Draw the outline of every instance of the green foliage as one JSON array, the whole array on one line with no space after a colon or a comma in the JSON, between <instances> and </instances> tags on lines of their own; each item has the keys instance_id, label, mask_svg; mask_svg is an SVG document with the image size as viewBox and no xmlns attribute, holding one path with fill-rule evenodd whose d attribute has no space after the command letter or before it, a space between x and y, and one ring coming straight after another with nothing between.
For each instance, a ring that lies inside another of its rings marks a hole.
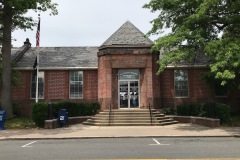
<instances>
[{"instance_id":1,"label":"green foliage","mask_svg":"<svg viewBox=\"0 0 240 160\"><path fill-rule=\"evenodd\" d=\"M162 109L162 113L166 115L171 115L175 114L175 112L173 108L165 107L163 108Z\"/></svg>"},{"instance_id":2,"label":"green foliage","mask_svg":"<svg viewBox=\"0 0 240 160\"><path fill-rule=\"evenodd\" d=\"M209 61L210 72L213 78L221 81L221 85L232 84L240 88L240 58L239 60L240 49L239 45L240 39L240 7L239 9L240 2L239 0L233 1L211 0L151 0L149 3L144 5L144 8L148 8L153 12L159 12L159 16L151 22L153 26L151 30L148 33L148 35L160 34L166 29L170 29L172 32L164 36L157 39L153 49L161 51L161 58L158 62L160 66L158 73L159 75L169 64L176 65L183 61L193 65L197 57L201 57L205 54L212 61Z\"/></svg>"},{"instance_id":3,"label":"green foliage","mask_svg":"<svg viewBox=\"0 0 240 160\"><path fill-rule=\"evenodd\" d=\"M230 120L228 121L227 121L226 125L229 126L240 127L240 116L238 115L234 115L236 116L231 116Z\"/></svg>"},{"instance_id":4,"label":"green foliage","mask_svg":"<svg viewBox=\"0 0 240 160\"><path fill-rule=\"evenodd\" d=\"M47 110L48 112L48 103L46 102L43 102L39 103L35 103L31 104L32 110L32 118L36 125L37 126L43 128L44 126L44 122L47 118L48 114Z\"/></svg>"},{"instance_id":5,"label":"green foliage","mask_svg":"<svg viewBox=\"0 0 240 160\"><path fill-rule=\"evenodd\" d=\"M58 111L61 109L67 109L69 118L70 117L83 116L90 116L96 114L97 110L101 108L100 107L99 103L76 103L64 101L59 101L61 102L56 102L52 103L52 112L53 118L58 118ZM36 125L40 127L44 127L44 122L47 118L48 120L48 107L49 103L44 102L40 102L38 103L33 103L32 106L32 112L33 120L36 124Z\"/></svg>"},{"instance_id":6,"label":"green foliage","mask_svg":"<svg viewBox=\"0 0 240 160\"><path fill-rule=\"evenodd\" d=\"M176 113L177 115L186 116L204 116L205 114L204 110L203 112L203 106L205 105L201 104L180 104L182 105L178 105L176 108Z\"/></svg>"},{"instance_id":7,"label":"green foliage","mask_svg":"<svg viewBox=\"0 0 240 160\"><path fill-rule=\"evenodd\" d=\"M230 107L224 104L218 104L216 107L216 115L220 120L221 124L224 123L226 123L230 118Z\"/></svg>"},{"instance_id":8,"label":"green foliage","mask_svg":"<svg viewBox=\"0 0 240 160\"><path fill-rule=\"evenodd\" d=\"M194 103L190 104L183 104L176 106L176 114L182 116L197 116L202 117L215 118L220 119L220 124L225 123L229 120L230 116L230 108L228 105L217 103Z\"/></svg>"},{"instance_id":9,"label":"green foliage","mask_svg":"<svg viewBox=\"0 0 240 160\"><path fill-rule=\"evenodd\" d=\"M17 28L26 30L27 29L32 29L32 27L36 25L32 17L27 17L26 15L27 11L31 9L37 11L45 11L50 10L52 15L56 15L57 14L57 10L56 8L57 4L51 2L51 0L0 0L0 37L1 53L2 51L0 63L1 67L1 80L2 78L1 85L2 89L1 102L2 108L6 110L7 114L7 117L12 117L13 113L13 109L11 104L11 50L12 44L11 46L12 36L12 31ZM15 79L13 78L12 78L13 81Z\"/></svg>"},{"instance_id":10,"label":"green foliage","mask_svg":"<svg viewBox=\"0 0 240 160\"><path fill-rule=\"evenodd\" d=\"M14 86L19 86L20 85L22 81L21 82L22 78L21 73L20 72L16 70L12 70L11 75L11 84ZM0 66L0 86L1 88L2 80L2 69ZM13 68L13 65L12 66Z\"/></svg>"}]
</instances>

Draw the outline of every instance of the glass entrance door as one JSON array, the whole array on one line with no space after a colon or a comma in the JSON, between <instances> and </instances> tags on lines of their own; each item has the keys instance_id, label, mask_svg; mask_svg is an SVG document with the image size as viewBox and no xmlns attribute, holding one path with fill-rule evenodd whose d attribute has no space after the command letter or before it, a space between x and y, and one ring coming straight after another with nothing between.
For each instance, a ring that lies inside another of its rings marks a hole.
<instances>
[{"instance_id":1,"label":"glass entrance door","mask_svg":"<svg viewBox=\"0 0 240 160\"><path fill-rule=\"evenodd\" d=\"M119 69L118 74L119 93L118 94L119 104L119 108L139 108L139 78L140 80L139 71L138 69Z\"/></svg>"},{"instance_id":2,"label":"glass entrance door","mask_svg":"<svg viewBox=\"0 0 240 160\"><path fill-rule=\"evenodd\" d=\"M127 81L119 81L119 97L120 103L119 101L120 107L121 108L139 108L139 82L137 81L133 81L129 80Z\"/></svg>"}]
</instances>

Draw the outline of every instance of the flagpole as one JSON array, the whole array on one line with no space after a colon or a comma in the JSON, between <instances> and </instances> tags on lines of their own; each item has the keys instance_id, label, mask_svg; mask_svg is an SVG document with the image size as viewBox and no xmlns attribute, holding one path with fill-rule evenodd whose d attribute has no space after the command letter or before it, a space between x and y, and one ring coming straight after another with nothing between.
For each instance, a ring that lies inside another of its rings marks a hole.
<instances>
[{"instance_id":1,"label":"flagpole","mask_svg":"<svg viewBox=\"0 0 240 160\"><path fill-rule=\"evenodd\" d=\"M38 19L39 19L37 32L38 32L36 36L37 36L36 39L37 41L36 48L37 46L36 51L37 57L36 55L37 59L37 68L36 83L36 95L35 102L38 103L38 85L39 87L38 83L39 69L39 45L40 37L39 39L40 33L39 34L40 31L40 14L38 15Z\"/></svg>"},{"instance_id":2,"label":"flagpole","mask_svg":"<svg viewBox=\"0 0 240 160\"><path fill-rule=\"evenodd\" d=\"M36 82L36 97L35 100L37 104L38 102L38 76L39 72L38 74L39 70L39 47L37 47L37 69Z\"/></svg>"}]
</instances>

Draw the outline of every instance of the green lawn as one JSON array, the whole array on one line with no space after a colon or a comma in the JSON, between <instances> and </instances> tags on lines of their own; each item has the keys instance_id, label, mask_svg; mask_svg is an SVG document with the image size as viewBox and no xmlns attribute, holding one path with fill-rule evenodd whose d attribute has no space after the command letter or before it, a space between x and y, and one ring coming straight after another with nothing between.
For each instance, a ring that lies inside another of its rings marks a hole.
<instances>
[{"instance_id":1,"label":"green lawn","mask_svg":"<svg viewBox=\"0 0 240 160\"><path fill-rule=\"evenodd\" d=\"M35 124L34 123L31 118L15 117L13 118L12 118L8 120L6 120L5 125L4 125L6 129L27 129L36 128Z\"/></svg>"}]
</instances>

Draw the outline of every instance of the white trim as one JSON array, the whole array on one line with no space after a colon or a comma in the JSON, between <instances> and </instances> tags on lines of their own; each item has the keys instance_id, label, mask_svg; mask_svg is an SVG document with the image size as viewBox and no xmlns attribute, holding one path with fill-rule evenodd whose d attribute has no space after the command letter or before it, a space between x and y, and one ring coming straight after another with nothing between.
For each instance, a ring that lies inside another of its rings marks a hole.
<instances>
[{"instance_id":1,"label":"white trim","mask_svg":"<svg viewBox=\"0 0 240 160\"><path fill-rule=\"evenodd\" d=\"M189 94L189 76L188 69L175 69L173 74L174 74L173 76L174 80L174 98L189 98L190 97ZM175 71L180 71L180 70L188 72L187 73L187 85L188 89L187 87L188 96L176 96L175 83L175 75Z\"/></svg>"},{"instance_id":2,"label":"white trim","mask_svg":"<svg viewBox=\"0 0 240 160\"><path fill-rule=\"evenodd\" d=\"M38 99L44 99L45 95L45 72L43 71L39 71L38 74L40 75L41 73L42 76L38 76L38 78L43 78L43 96L41 97L38 96ZM30 99L35 100L36 102L36 97L32 97L32 79L33 81L32 77L32 73L31 75L31 80L30 84L31 82L30 87ZM37 83L36 81L35 83ZM37 86L36 84L35 86ZM36 93L35 94L36 96Z\"/></svg>"},{"instance_id":3,"label":"white trim","mask_svg":"<svg viewBox=\"0 0 240 160\"><path fill-rule=\"evenodd\" d=\"M84 95L84 76L83 71L77 70L73 70L75 71L69 71L69 99L83 99ZM82 96L80 97L71 97L71 88L70 90L71 84L70 85L71 79L71 72L80 72L82 75L82 82L81 80L82 86Z\"/></svg>"}]
</instances>

